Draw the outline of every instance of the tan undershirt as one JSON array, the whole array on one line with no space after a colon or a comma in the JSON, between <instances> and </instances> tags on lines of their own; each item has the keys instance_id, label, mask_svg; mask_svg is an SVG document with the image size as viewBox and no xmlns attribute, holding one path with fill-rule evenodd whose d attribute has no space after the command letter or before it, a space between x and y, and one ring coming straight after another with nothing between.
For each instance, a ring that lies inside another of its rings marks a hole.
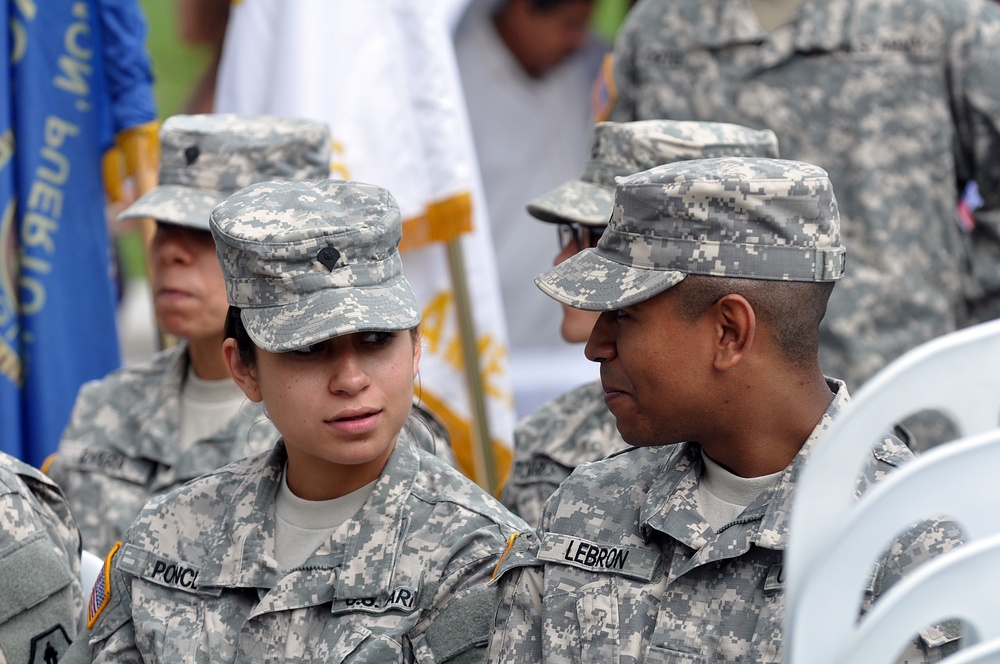
<instances>
[{"instance_id":1,"label":"tan undershirt","mask_svg":"<svg viewBox=\"0 0 1000 664\"><path fill-rule=\"evenodd\" d=\"M702 452L703 472L698 486L697 495L698 504L702 515L713 529L717 531L734 520L762 493L776 484L784 471L779 471L773 474L752 478L744 478L736 475L713 461Z\"/></svg>"},{"instance_id":2,"label":"tan undershirt","mask_svg":"<svg viewBox=\"0 0 1000 664\"><path fill-rule=\"evenodd\" d=\"M749 0L750 4L756 13L761 24L765 29L771 32L788 23L796 14L803 3L803 0Z\"/></svg>"},{"instance_id":3,"label":"tan undershirt","mask_svg":"<svg viewBox=\"0 0 1000 664\"><path fill-rule=\"evenodd\" d=\"M350 493L330 500L318 501L305 500L292 493L287 484L287 469L286 465L276 499L276 529L275 536L276 546L275 557L280 568L287 570L294 569L303 563L343 524L355 516L373 491L377 479Z\"/></svg>"},{"instance_id":4,"label":"tan undershirt","mask_svg":"<svg viewBox=\"0 0 1000 664\"><path fill-rule=\"evenodd\" d=\"M183 449L189 449L196 441L204 439L218 432L238 415L239 411L246 399L244 394L237 384L230 378L219 380L204 380L195 375L193 369L189 369L181 394L179 446Z\"/></svg>"}]
</instances>

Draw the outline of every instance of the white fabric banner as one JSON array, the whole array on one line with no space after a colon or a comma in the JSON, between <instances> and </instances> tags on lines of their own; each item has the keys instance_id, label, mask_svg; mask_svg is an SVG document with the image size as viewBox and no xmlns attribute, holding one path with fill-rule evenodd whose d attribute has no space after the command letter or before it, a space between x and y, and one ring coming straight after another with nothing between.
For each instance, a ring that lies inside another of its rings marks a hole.
<instances>
[{"instance_id":1,"label":"white fabric banner","mask_svg":"<svg viewBox=\"0 0 1000 664\"><path fill-rule=\"evenodd\" d=\"M479 173L455 59L449 23L455 0L238 0L233 3L217 84L216 111L314 118L328 123L335 141L331 177L379 184L391 191L399 203L404 219L404 270L424 308L420 387L423 400L447 425L461 468L472 477L471 409L461 350L458 324L444 240L471 222L472 231L461 235L470 301L498 478L504 477L509 464L515 415L508 365L507 336L494 257Z\"/></svg>"}]
</instances>

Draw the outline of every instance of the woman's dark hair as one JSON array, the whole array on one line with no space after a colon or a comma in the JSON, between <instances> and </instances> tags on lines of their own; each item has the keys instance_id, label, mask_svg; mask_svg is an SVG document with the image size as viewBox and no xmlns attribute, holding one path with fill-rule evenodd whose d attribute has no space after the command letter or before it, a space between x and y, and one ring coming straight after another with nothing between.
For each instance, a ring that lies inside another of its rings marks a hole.
<instances>
[{"instance_id":1,"label":"woman's dark hair","mask_svg":"<svg viewBox=\"0 0 1000 664\"><path fill-rule=\"evenodd\" d=\"M226 317L224 334L226 338L233 338L236 342L236 348L238 357L243 364L250 368L256 368L256 354L257 348L247 331L241 318L241 309L238 307L230 306Z\"/></svg>"}]
</instances>

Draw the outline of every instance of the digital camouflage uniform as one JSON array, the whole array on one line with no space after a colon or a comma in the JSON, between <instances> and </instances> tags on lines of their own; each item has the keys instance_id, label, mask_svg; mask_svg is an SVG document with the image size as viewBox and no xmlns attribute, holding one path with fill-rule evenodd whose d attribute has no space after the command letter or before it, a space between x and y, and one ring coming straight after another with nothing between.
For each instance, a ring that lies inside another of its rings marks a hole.
<instances>
[{"instance_id":1,"label":"digital camouflage uniform","mask_svg":"<svg viewBox=\"0 0 1000 664\"><path fill-rule=\"evenodd\" d=\"M544 404L541 408L518 423L514 433L515 453L509 476L502 491L501 500L505 506L533 527L537 526L543 505L561 483L581 464L602 459L613 453L627 448L616 427L614 417L604 403L604 394L600 380L583 385Z\"/></svg>"},{"instance_id":2,"label":"digital camouflage uniform","mask_svg":"<svg viewBox=\"0 0 1000 664\"><path fill-rule=\"evenodd\" d=\"M485 585L509 538L528 527L472 482L439 459L413 446L405 426L365 505L296 569L277 569L275 500L288 457L283 441L272 452L241 460L149 502L104 566L109 572L91 600L91 641L97 662L277 662L472 662L485 661L496 591ZM402 226L398 206L388 191L372 185L327 180L317 184L268 182L244 189L213 210L211 224L231 306L238 307L247 333L260 351L277 352L302 349L335 336L366 331L407 331L420 322L420 308L402 272L398 249Z\"/></svg>"},{"instance_id":3,"label":"digital camouflage uniform","mask_svg":"<svg viewBox=\"0 0 1000 664\"><path fill-rule=\"evenodd\" d=\"M575 223L602 229L611 215L616 177L629 175L666 163L699 158L733 156L778 157L778 141L770 130L755 130L724 123L650 120L625 123L603 122L594 126L591 142L591 155L579 179L567 182L528 203L528 212L540 220L553 223ZM594 382L557 397L520 422L515 429L514 457L509 476L502 492L502 503L532 526L536 526L545 501L578 464L599 460L627 447L617 430L614 418L606 407L600 382Z\"/></svg>"},{"instance_id":4,"label":"digital camouflage uniform","mask_svg":"<svg viewBox=\"0 0 1000 664\"><path fill-rule=\"evenodd\" d=\"M737 519L715 532L700 514L696 496L702 469L701 447L695 443L631 449L605 461L580 467L560 488L545 509L540 543L506 556L499 572L503 594L489 661L504 664L546 662L783 662L784 595L781 570L796 479L814 444L848 401L847 389L838 381L829 381L837 396L777 485L761 494ZM960 534L953 524L934 520L922 523L895 540L879 564L865 597L864 608L913 567L953 546ZM875 448L858 483L858 495L913 455L898 439L889 436ZM952 628L927 628L906 649L900 662L937 662L958 636Z\"/></svg>"},{"instance_id":5,"label":"digital camouflage uniform","mask_svg":"<svg viewBox=\"0 0 1000 664\"><path fill-rule=\"evenodd\" d=\"M52 481L37 470L6 454L0 454L0 662L10 663L63 661L69 645L76 637L83 611L83 602L80 579L80 536L62 493Z\"/></svg>"},{"instance_id":6,"label":"digital camouflage uniform","mask_svg":"<svg viewBox=\"0 0 1000 664\"><path fill-rule=\"evenodd\" d=\"M201 475L247 455L270 449L279 436L259 405L246 400L236 417L211 436L197 441L186 450L179 447L181 385L188 371L186 344L182 342L155 355L149 361L120 369L100 380L85 384L78 395L70 422L62 437L57 454L45 471L66 493L68 502L80 528L85 549L103 557L122 536L148 500Z\"/></svg>"},{"instance_id":7,"label":"digital camouflage uniform","mask_svg":"<svg viewBox=\"0 0 1000 664\"><path fill-rule=\"evenodd\" d=\"M732 522L714 531L698 508L703 465L700 445L692 442L629 449L606 460L579 467L545 505L537 540L518 538L497 569L501 596L490 653L492 662L782 662L784 603L781 568L796 480L814 445L849 400L845 384L828 379L832 401L774 487L764 491ZM536 284L557 301L586 310L613 311L641 303L681 282L690 274L770 281L833 282L844 274L845 252L840 238L838 209L830 181L823 169L802 162L752 158L691 160L657 167L617 181L613 213L596 249L585 249L536 278ZM959 543L960 533L951 523L928 520L896 540L880 564L864 606L918 563ZM876 446L858 484L859 493L913 455L899 440L889 437ZM934 626L908 647L904 662L936 661L953 645L958 634Z\"/></svg>"},{"instance_id":8,"label":"digital camouflage uniform","mask_svg":"<svg viewBox=\"0 0 1000 664\"><path fill-rule=\"evenodd\" d=\"M214 434L183 450L179 446L181 384L187 373L186 344L182 342L155 355L150 361L126 367L81 387L70 422L61 439L58 452L45 471L63 489L81 532L85 549L103 556L121 537L149 499L237 459L270 449L279 437L261 405L246 400L236 417ZM415 409L408 421L411 437L419 446L453 463L447 435L426 411Z\"/></svg>"},{"instance_id":9,"label":"digital camouflage uniform","mask_svg":"<svg viewBox=\"0 0 1000 664\"><path fill-rule=\"evenodd\" d=\"M642 0L633 8L616 40L613 85L605 87L615 102L607 119L620 121L662 118L732 122L776 132L783 156L820 165L830 174L840 203L844 241L851 255L851 269L831 298L821 337L821 367L856 388L887 362L924 341L1000 313L1000 243L995 241L1000 227L1000 10L992 0L806 0L794 20L770 34L762 28L750 4L741 0ZM975 213L978 226L973 236L963 238L955 220L955 208L966 181L978 181L985 205ZM962 281L969 272L964 241L971 242L974 279ZM967 295L976 311L966 318L964 299Z\"/></svg>"},{"instance_id":10,"label":"digital camouflage uniform","mask_svg":"<svg viewBox=\"0 0 1000 664\"><path fill-rule=\"evenodd\" d=\"M342 662L405 662L484 661L495 591L486 584L508 537L526 526L468 480L436 458L407 444L404 432L365 506L296 570L278 570L274 558L274 502L285 461L284 448L234 463L148 505L113 558L109 602L91 631L96 662Z\"/></svg>"}]
</instances>

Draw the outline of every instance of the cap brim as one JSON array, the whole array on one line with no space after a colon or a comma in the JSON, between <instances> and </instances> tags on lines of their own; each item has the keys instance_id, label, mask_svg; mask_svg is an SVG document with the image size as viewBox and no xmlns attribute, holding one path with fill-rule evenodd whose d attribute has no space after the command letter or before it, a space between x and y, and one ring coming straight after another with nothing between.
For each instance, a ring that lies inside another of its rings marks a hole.
<instances>
[{"instance_id":1,"label":"cap brim","mask_svg":"<svg viewBox=\"0 0 1000 664\"><path fill-rule=\"evenodd\" d=\"M578 180L565 183L545 194L529 202L526 206L528 213L543 221L554 223L574 222L589 226L606 226L610 217L614 201L614 190Z\"/></svg>"},{"instance_id":2,"label":"cap brim","mask_svg":"<svg viewBox=\"0 0 1000 664\"><path fill-rule=\"evenodd\" d=\"M257 346L271 352L283 352L301 348L338 336L363 331L396 331L410 329L420 322L421 310L407 281L401 275L389 284L375 287L325 288L303 296L295 304L256 308L242 308L241 317L248 333Z\"/></svg>"},{"instance_id":3,"label":"cap brim","mask_svg":"<svg viewBox=\"0 0 1000 664\"><path fill-rule=\"evenodd\" d=\"M575 308L592 311L609 311L641 302L670 288L684 279L687 275L680 271L632 267L612 260L601 254L599 249L588 248L574 255L545 272L535 277L535 283L546 295L562 303Z\"/></svg>"},{"instance_id":4,"label":"cap brim","mask_svg":"<svg viewBox=\"0 0 1000 664\"><path fill-rule=\"evenodd\" d=\"M150 218L161 221L208 231L211 212L227 196L214 192L210 192L178 185L159 185L143 195L117 216L119 221L134 218Z\"/></svg>"}]
</instances>

